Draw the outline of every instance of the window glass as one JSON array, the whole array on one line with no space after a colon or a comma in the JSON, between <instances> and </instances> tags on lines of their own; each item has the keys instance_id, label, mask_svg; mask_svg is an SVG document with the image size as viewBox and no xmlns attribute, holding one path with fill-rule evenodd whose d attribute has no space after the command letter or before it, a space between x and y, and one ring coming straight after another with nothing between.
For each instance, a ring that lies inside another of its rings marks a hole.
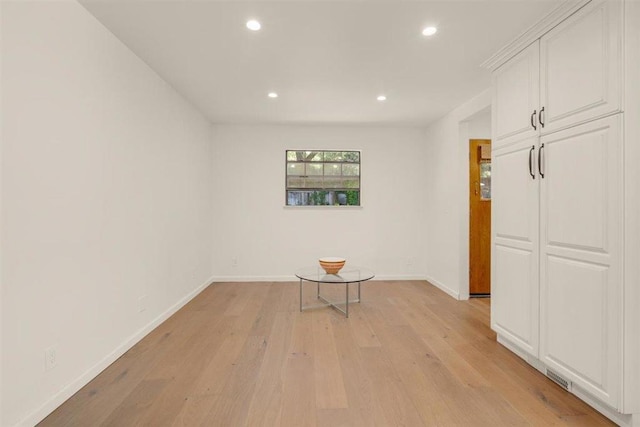
<instances>
[{"instance_id":1,"label":"window glass","mask_svg":"<svg viewBox=\"0 0 640 427\"><path fill-rule=\"evenodd\" d=\"M286 204L292 206L360 206L360 161L361 155L359 151L286 150Z\"/></svg>"},{"instance_id":2,"label":"window glass","mask_svg":"<svg viewBox=\"0 0 640 427\"><path fill-rule=\"evenodd\" d=\"M480 180L481 200L491 200L491 162L480 162Z\"/></svg>"},{"instance_id":3,"label":"window glass","mask_svg":"<svg viewBox=\"0 0 640 427\"><path fill-rule=\"evenodd\" d=\"M323 164L321 163L307 163L306 166L306 174L309 175L323 175Z\"/></svg>"}]
</instances>

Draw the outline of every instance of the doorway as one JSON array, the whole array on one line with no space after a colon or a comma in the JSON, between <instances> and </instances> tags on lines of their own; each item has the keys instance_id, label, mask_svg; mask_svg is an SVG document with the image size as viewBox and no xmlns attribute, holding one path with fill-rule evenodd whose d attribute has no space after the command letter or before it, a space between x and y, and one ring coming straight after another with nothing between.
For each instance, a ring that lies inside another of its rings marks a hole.
<instances>
[{"instance_id":1,"label":"doorway","mask_svg":"<svg viewBox=\"0 0 640 427\"><path fill-rule=\"evenodd\" d=\"M485 139L471 139L469 143L469 205L470 209L469 222L469 293L471 297L489 297L491 292L490 268L491 264L491 140Z\"/></svg>"}]
</instances>

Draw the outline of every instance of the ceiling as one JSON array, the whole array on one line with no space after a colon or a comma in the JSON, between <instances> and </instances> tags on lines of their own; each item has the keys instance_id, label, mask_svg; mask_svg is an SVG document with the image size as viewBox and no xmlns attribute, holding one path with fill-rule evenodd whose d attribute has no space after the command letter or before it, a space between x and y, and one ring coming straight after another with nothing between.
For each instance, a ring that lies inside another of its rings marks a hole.
<instances>
[{"instance_id":1,"label":"ceiling","mask_svg":"<svg viewBox=\"0 0 640 427\"><path fill-rule=\"evenodd\" d=\"M187 1L183 0L137 1L89 0L81 2L90 12L172 86L215 123L345 124L426 125L490 86L490 75L479 64L560 5L560 0L391 1ZM244 24L253 17L262 23L261 31L249 31ZM437 26L438 33L426 38L420 32L427 25ZM382 93L388 98L383 103L375 99ZM268 92L278 92L278 98L270 99Z\"/></svg>"}]
</instances>

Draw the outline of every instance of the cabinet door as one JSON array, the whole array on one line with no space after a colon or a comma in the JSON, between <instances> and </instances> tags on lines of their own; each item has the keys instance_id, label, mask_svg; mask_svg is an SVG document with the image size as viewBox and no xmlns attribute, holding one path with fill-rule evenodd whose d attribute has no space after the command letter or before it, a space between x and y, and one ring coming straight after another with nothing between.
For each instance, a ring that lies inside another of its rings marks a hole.
<instances>
[{"instance_id":1,"label":"cabinet door","mask_svg":"<svg viewBox=\"0 0 640 427\"><path fill-rule=\"evenodd\" d=\"M531 137L537 135L537 118L533 113L538 110L539 100L539 42L536 41L492 73L493 100L492 104L493 130L493 147L497 148L508 144L512 141Z\"/></svg>"},{"instance_id":2,"label":"cabinet door","mask_svg":"<svg viewBox=\"0 0 640 427\"><path fill-rule=\"evenodd\" d=\"M612 1L594 0L545 35L540 39L541 85L541 107L545 107L541 119L544 124L540 131L544 134L610 114L621 110L622 57L621 53L622 39L622 1Z\"/></svg>"},{"instance_id":3,"label":"cabinet door","mask_svg":"<svg viewBox=\"0 0 640 427\"><path fill-rule=\"evenodd\" d=\"M537 137L533 137L494 151L492 155L492 259L491 279L492 283L491 326L498 334L506 338L525 352L538 357L538 337L539 325L538 307L539 301L538 264L538 184L540 180L536 172Z\"/></svg>"},{"instance_id":4,"label":"cabinet door","mask_svg":"<svg viewBox=\"0 0 640 427\"><path fill-rule=\"evenodd\" d=\"M621 291L622 197L621 116L615 115L542 137L542 161L544 177L541 181L540 223L541 345L541 357L548 367L572 381L590 394L615 407L619 405L621 330Z\"/></svg>"}]
</instances>

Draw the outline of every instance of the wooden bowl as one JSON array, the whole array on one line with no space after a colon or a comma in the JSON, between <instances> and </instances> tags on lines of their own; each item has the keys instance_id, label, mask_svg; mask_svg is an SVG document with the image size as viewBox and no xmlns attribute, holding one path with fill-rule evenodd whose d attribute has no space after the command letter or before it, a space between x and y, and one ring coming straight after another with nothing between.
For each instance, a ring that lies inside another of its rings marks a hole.
<instances>
[{"instance_id":1,"label":"wooden bowl","mask_svg":"<svg viewBox=\"0 0 640 427\"><path fill-rule=\"evenodd\" d=\"M327 274L337 274L343 267L346 261L344 258L334 257L324 257L319 259L320 266L324 269Z\"/></svg>"}]
</instances>

